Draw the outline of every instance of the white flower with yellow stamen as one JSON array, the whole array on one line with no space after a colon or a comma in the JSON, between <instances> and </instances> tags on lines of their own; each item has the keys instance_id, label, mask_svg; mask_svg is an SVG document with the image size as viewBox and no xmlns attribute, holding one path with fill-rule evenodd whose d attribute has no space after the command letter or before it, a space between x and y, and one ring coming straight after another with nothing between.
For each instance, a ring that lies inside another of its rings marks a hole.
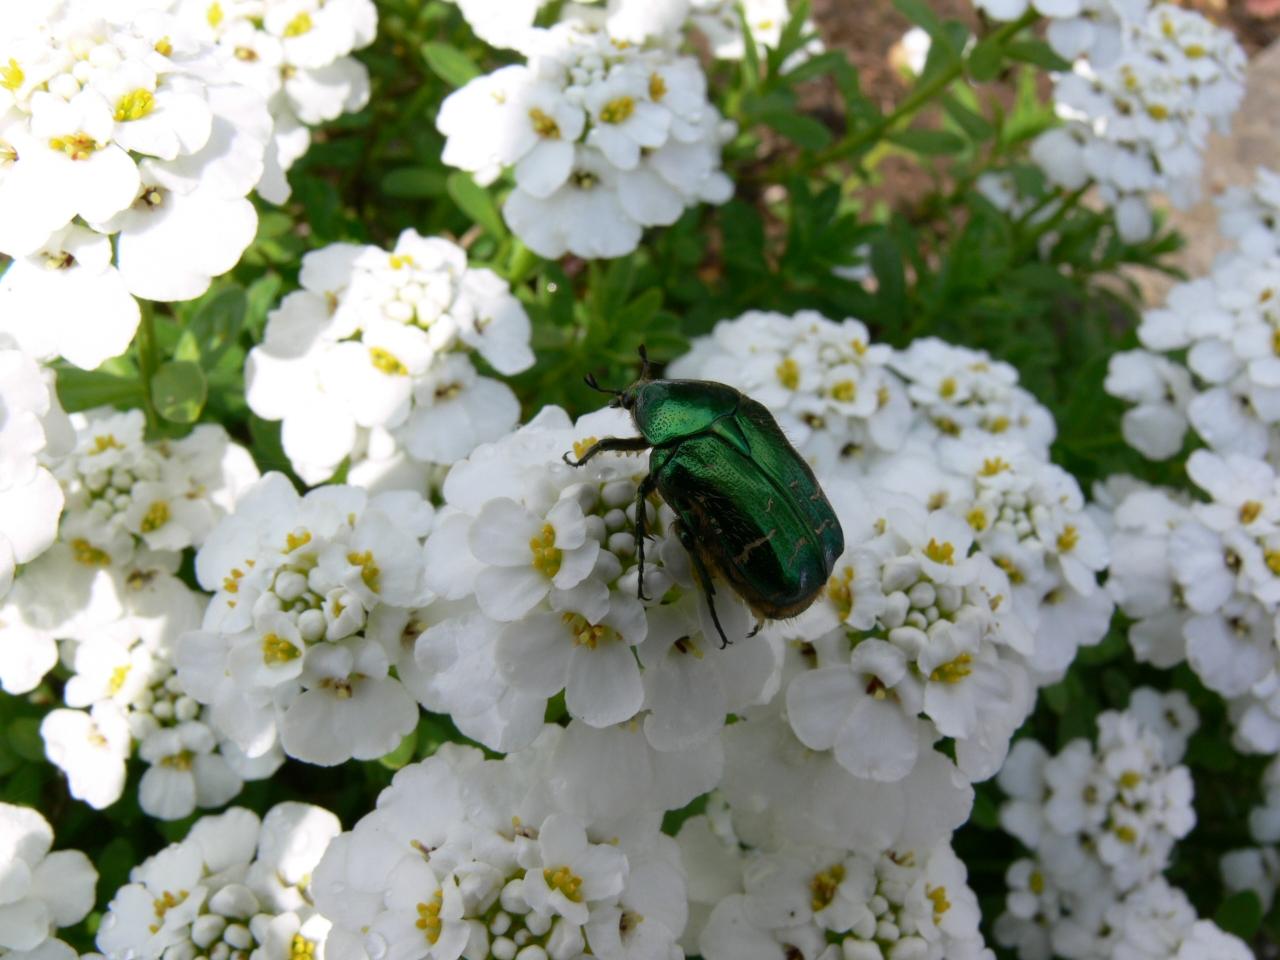
<instances>
[{"instance_id":1,"label":"white flower with yellow stamen","mask_svg":"<svg viewBox=\"0 0 1280 960\"><path fill-rule=\"evenodd\" d=\"M470 268L464 251L454 243L405 230L392 250L338 243L303 257L302 290L292 293L270 314L263 343L251 350L246 363L246 393L250 408L264 418L282 421L282 444L296 471L312 484L329 477L347 457L357 466L375 443L389 444L421 463L450 463L468 454L480 443L497 439L515 426L520 408L512 390L500 381L479 375L468 354L475 352L501 374L514 374L533 364L528 316L505 282L489 270Z\"/></svg>"}]
</instances>

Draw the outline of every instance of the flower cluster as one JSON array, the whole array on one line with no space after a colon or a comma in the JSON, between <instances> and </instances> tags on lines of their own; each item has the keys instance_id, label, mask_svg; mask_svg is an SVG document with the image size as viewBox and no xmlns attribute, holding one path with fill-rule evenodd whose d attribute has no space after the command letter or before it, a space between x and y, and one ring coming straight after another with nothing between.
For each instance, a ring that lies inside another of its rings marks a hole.
<instances>
[{"instance_id":1,"label":"flower cluster","mask_svg":"<svg viewBox=\"0 0 1280 960\"><path fill-rule=\"evenodd\" d=\"M1160 190L1179 206L1191 203L1197 196L1207 135L1214 125L1223 130L1243 97L1244 54L1232 34L1196 13L1168 4L1140 5L1131 20L1120 25L1121 51L1113 60L1078 60L1073 71L1057 76L1054 96L1065 125L1040 135L1030 152L1052 182L1073 191L1095 183L1104 201L1113 207L1120 236L1133 242L1147 238L1153 229L1147 194Z\"/></svg>"},{"instance_id":2,"label":"flower cluster","mask_svg":"<svg viewBox=\"0 0 1280 960\"><path fill-rule=\"evenodd\" d=\"M1044 960L1052 954L1073 960L1148 955L1158 942L1163 956L1249 957L1247 946L1205 921L1199 921L1185 896L1162 878L1176 840L1186 835L1195 823L1190 772L1178 763L1199 720L1181 692L1163 694L1146 688L1135 691L1128 711L1101 713L1096 748L1086 740L1074 740L1053 757L1035 740L1020 740L997 781L1010 798L1000 809L1000 822L1035 855L1015 862L1009 867L1006 912L996 920L996 936L1003 945L1016 948L1021 960Z\"/></svg>"},{"instance_id":3,"label":"flower cluster","mask_svg":"<svg viewBox=\"0 0 1280 960\"><path fill-rule=\"evenodd\" d=\"M285 173L310 148L310 128L363 108L370 95L368 71L351 53L371 44L376 33L377 11L371 0L168 0L179 22L190 34L218 47L225 77L259 93L267 102L273 125L263 177L256 190L270 202L283 203L291 193Z\"/></svg>"},{"instance_id":4,"label":"flower cluster","mask_svg":"<svg viewBox=\"0 0 1280 960\"><path fill-rule=\"evenodd\" d=\"M10 694L31 691L57 660L57 641L90 642L98 638L100 628L119 619L148 588L178 569L183 548L200 544L219 517L227 513L239 492L258 477L248 451L230 442L223 428L206 424L182 440L153 443L143 441L144 417L141 411L119 412L103 409L71 416L70 451L51 464L60 500L66 500L54 546L21 571L0 616L6 626L6 646L0 660L0 682ZM28 523L46 522L39 515L24 518Z\"/></svg>"},{"instance_id":5,"label":"flower cluster","mask_svg":"<svg viewBox=\"0 0 1280 960\"><path fill-rule=\"evenodd\" d=\"M58 356L87 369L127 349L141 316L135 297L163 301L188 300L203 294L214 277L233 267L256 233L257 216L247 196L261 178L272 124L262 97L246 87L220 79L212 48L190 37L175 17L158 11L111 13L92 0L58 0L41 6L45 19L14 17L0 33L0 252L15 259L0 281L0 327L36 360Z\"/></svg>"},{"instance_id":6,"label":"flower cluster","mask_svg":"<svg viewBox=\"0 0 1280 960\"><path fill-rule=\"evenodd\" d=\"M452 242L406 230L392 250L337 243L304 256L300 290L289 294L269 317L263 342L250 351L245 369L247 401L256 414L282 422L283 447L298 474L310 484L328 479L345 459L351 482L369 486L399 470L414 471L414 464L449 464L468 454L478 444L509 433L519 418L519 405L512 391L502 382L479 375L468 353L473 351L498 372L512 375L531 366L530 323L524 310L505 282L490 270L469 267L465 252Z\"/></svg>"},{"instance_id":7,"label":"flower cluster","mask_svg":"<svg viewBox=\"0 0 1280 960\"><path fill-rule=\"evenodd\" d=\"M585 17L574 17L531 35L522 46L529 60L473 80L444 101L436 122L446 139L443 162L470 172L484 185L512 169L516 186L503 207L508 225L532 251L546 257L560 257L567 252L583 258L617 257L636 249L644 227L673 224L687 207L701 202L723 203L732 194L732 184L720 169L720 150L733 131L707 98L706 79L697 61L660 44L638 44L617 39Z\"/></svg>"},{"instance_id":8,"label":"flower cluster","mask_svg":"<svg viewBox=\"0 0 1280 960\"><path fill-rule=\"evenodd\" d=\"M1270 909L1280 884L1280 790L1280 759L1272 758L1263 775L1263 803L1250 811L1248 820L1250 837L1258 845L1230 851L1221 857L1221 868L1225 885L1231 891L1250 890L1256 894L1264 912Z\"/></svg>"},{"instance_id":9,"label":"flower cluster","mask_svg":"<svg viewBox=\"0 0 1280 960\"><path fill-rule=\"evenodd\" d=\"M541 715L547 699L563 691L568 713L584 727L575 734L602 744L616 727L643 715L644 741L651 749L692 760L718 745L715 739L728 714L768 698L776 687L777 651L764 634L745 640L750 625L746 608L725 590L716 595L719 620L734 646L725 650L683 548L672 534L673 513L637 496L647 462L620 454L599 454L577 469L561 461L566 452L582 456L598 438L630 433L626 416L612 410L586 416L574 426L558 408L547 408L527 426L454 466L444 484L445 509L425 548L427 582L436 594L456 605L446 618L422 636L419 660L429 648L434 661L448 664L461 654L486 656L492 665L482 687L473 678L468 709L451 711L461 730L491 747L508 750L528 742L538 730L524 718ZM637 510L644 510L649 541L635 536ZM644 553L643 602L640 598L640 551Z\"/></svg>"},{"instance_id":10,"label":"flower cluster","mask_svg":"<svg viewBox=\"0 0 1280 960\"><path fill-rule=\"evenodd\" d=\"M75 960L77 953L72 947L55 936L57 929L79 923L92 908L98 875L89 859L77 849L50 852L54 837L50 825L40 813L27 807L0 802L0 892L0 954L14 958L28 957L43 960Z\"/></svg>"},{"instance_id":11,"label":"flower cluster","mask_svg":"<svg viewBox=\"0 0 1280 960\"><path fill-rule=\"evenodd\" d=\"M132 870L129 883L115 892L97 934L97 947L108 960L157 960L161 957L200 956L221 960L236 956L251 956L321 960L330 924L315 908L312 875L329 841L341 831L334 814L306 803L280 802L261 818L245 808L234 807L219 815L203 817L195 823L182 841L172 844Z\"/></svg>"},{"instance_id":12,"label":"flower cluster","mask_svg":"<svg viewBox=\"0 0 1280 960\"><path fill-rule=\"evenodd\" d=\"M691 26L703 35L713 56L720 59L741 60L745 54L746 45L737 4L724 0L605 0L602 10L582 9L576 14L604 25L611 36L622 42L639 43L656 40L671 45L677 44L682 30ZM537 37L538 31L533 25L536 15L547 0L454 0L468 23L479 38L496 47L523 49ZM786 0L746 0L740 5L753 42L757 48L769 49L777 46L791 14ZM806 31L812 33L812 22L806 21Z\"/></svg>"},{"instance_id":13,"label":"flower cluster","mask_svg":"<svg viewBox=\"0 0 1280 960\"><path fill-rule=\"evenodd\" d=\"M175 654L179 687L198 702L210 705L211 723L251 759L267 755L278 743L287 755L330 766L352 758L371 759L389 752L417 724L418 709L410 690L414 681L412 631L406 629L407 612L430 599L424 585L421 540L433 522L433 509L419 495L405 491L369 495L361 488L333 485L300 496L282 474L270 473L244 493L232 514L215 528L196 557L196 578L212 594L201 629L181 636Z\"/></svg>"},{"instance_id":14,"label":"flower cluster","mask_svg":"<svg viewBox=\"0 0 1280 960\"><path fill-rule=\"evenodd\" d=\"M1106 630L1113 604L1095 580L1107 563L1106 539L1084 510L1083 496L1072 477L1046 461L1054 421L1018 384L1013 369L980 354L930 339L899 353L868 343L866 327L856 321L832 322L812 312L788 317L758 313L722 323L670 369L678 376L726 380L770 406L817 468L842 523L847 547L826 589L808 613L774 630L804 651L802 671L784 681L789 718L800 740L813 749L833 749L839 762L857 776L893 782L909 774L918 759L919 730L956 739L956 760L969 780L986 779L999 768L1009 737L1030 710L1035 685L1060 679L1080 646L1099 642ZM858 480L834 472L847 464L857 468ZM867 738L868 723L880 733Z\"/></svg>"},{"instance_id":15,"label":"flower cluster","mask_svg":"<svg viewBox=\"0 0 1280 960\"><path fill-rule=\"evenodd\" d=\"M45 372L22 351L0 347L0 601L11 587L17 565L31 562L54 542L64 498L61 487L45 464L57 461L70 447L72 432L53 388L52 375ZM0 667L0 679L6 672Z\"/></svg>"},{"instance_id":16,"label":"flower cluster","mask_svg":"<svg viewBox=\"0 0 1280 960\"><path fill-rule=\"evenodd\" d=\"M418 957L453 960L463 956L549 960L679 956L676 944L686 922L685 874L675 842L660 833L657 814L600 820L567 813L548 796L545 766L557 728L550 728L534 749L500 761L486 761L478 749L448 746L423 762L402 769L378 799L377 808L332 842L314 874L316 905L334 925L324 946L328 960Z\"/></svg>"},{"instance_id":17,"label":"flower cluster","mask_svg":"<svg viewBox=\"0 0 1280 960\"><path fill-rule=\"evenodd\" d=\"M219 806L238 793L244 780L270 775L279 758L248 766L234 750L221 749L213 731L203 722L199 705L178 690L172 660L175 641L182 631L199 626L204 600L175 577L183 549L201 543L219 517L227 512L239 490L258 477L247 451L229 442L221 427L203 426L181 440L156 444L142 442L143 415L138 412L97 411L73 415L74 449L54 465L55 489L66 504L56 544L23 569L1 611L6 645L0 660L0 682L13 693L31 691L60 657L73 673L62 689L66 707L52 710L40 725L48 758L67 775L72 795L100 809L114 803L123 792L128 757L135 752L150 765L139 783L139 803L149 815L170 819L189 815L196 806Z\"/></svg>"}]
</instances>

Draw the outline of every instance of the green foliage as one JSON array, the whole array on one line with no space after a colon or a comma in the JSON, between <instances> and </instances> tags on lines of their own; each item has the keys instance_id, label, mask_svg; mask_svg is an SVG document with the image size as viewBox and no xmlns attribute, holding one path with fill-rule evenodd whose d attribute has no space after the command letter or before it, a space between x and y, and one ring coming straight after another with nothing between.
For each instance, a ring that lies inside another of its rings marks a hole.
<instances>
[{"instance_id":1,"label":"green foliage","mask_svg":"<svg viewBox=\"0 0 1280 960\"><path fill-rule=\"evenodd\" d=\"M748 45L743 62L709 65L714 97L739 130L723 158L737 195L723 206L692 208L670 228L650 231L636 253L608 262L542 261L511 235L500 212L509 182L484 187L440 162L443 139L432 122L445 95L504 60L472 37L452 4L437 0L383 0L378 41L362 55L374 83L369 107L326 126L291 175L293 198L280 209L261 204L258 236L239 266L195 303L157 306L145 316L132 352L94 372L59 367L58 390L68 411L102 405L145 408L152 436L179 436L199 421L220 422L251 450L261 469L289 472L277 425L251 415L244 401L243 363L281 297L294 288L301 255L331 242L390 244L403 228L458 237L473 260L509 280L531 316L537 365L512 380L528 416L545 404L562 404L576 415L599 405L580 377L590 370L608 384L630 381L641 343L659 364L676 356L717 321L749 310L811 310L865 321L879 340L900 346L930 335L988 351L1018 367L1024 383L1058 418L1055 458L1085 485L1119 471L1181 485L1173 468L1152 467L1123 445L1118 430L1121 407L1100 389L1110 354L1132 346L1140 304L1127 270L1161 268L1179 240L1167 232L1138 246L1121 242L1107 213L1050 185L1025 160L1025 145L1056 121L1036 81L1064 64L1027 30L1035 15L970 36L963 24L941 19L926 0L895 0L895 6L934 40L928 62L888 113L863 91L858 73L838 49L797 61L807 4L798 4L777 50ZM1024 731L1054 749L1093 732L1099 711L1125 706L1132 689L1144 684L1185 690L1203 719L1186 759L1196 776L1198 825L1172 872L1201 912L1242 936L1280 932L1277 909L1265 917L1252 894L1226 897L1218 880L1217 855L1247 842L1246 811L1259 800L1260 761L1233 752L1223 704L1184 668L1169 674L1134 662L1119 622L1101 645L1085 651L1063 681L1046 690ZM60 696L58 673L28 698L0 696L0 797L37 806L55 822L59 846L84 848L99 867L100 907L138 861L187 829L147 819L136 806L136 762L122 800L99 816L68 797L39 740L38 720ZM382 760L329 770L289 762L273 780L250 784L237 801L261 812L288 795L327 805L350 827L399 768L460 736L448 718L424 714L418 728ZM972 820L956 838L989 923L1001 910L1005 868L1019 855L1015 841L998 830L999 790L979 784ZM1022 213L1002 212L979 192L979 177L994 169L1016 184ZM920 174L907 190L886 181L884 160L906 157ZM89 949L96 913L69 938L81 950ZM667 816L671 831L705 803ZM829 91L820 109L811 107L818 88Z\"/></svg>"}]
</instances>

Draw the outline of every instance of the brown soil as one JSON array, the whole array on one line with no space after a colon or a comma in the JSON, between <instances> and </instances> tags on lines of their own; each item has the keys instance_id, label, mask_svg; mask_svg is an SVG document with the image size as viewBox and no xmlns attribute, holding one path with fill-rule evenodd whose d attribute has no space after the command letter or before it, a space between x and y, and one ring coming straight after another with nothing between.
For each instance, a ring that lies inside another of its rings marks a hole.
<instances>
[{"instance_id":1,"label":"brown soil","mask_svg":"<svg viewBox=\"0 0 1280 960\"><path fill-rule=\"evenodd\" d=\"M896 10L890 0L813 0L813 15L827 48L844 50L859 73L862 90L884 111L891 110L908 89L906 81L890 61L890 52L910 27L909 21ZM1260 0L1178 0L1180 5L1199 10L1214 21L1232 28L1251 57L1280 37L1280 15L1263 18L1250 15L1245 5ZM868 185L868 201L885 200L898 208L927 192L932 177L923 165L890 156L877 169L880 182ZM932 6L943 19L959 19L973 27L979 21L971 0L933 0ZM836 106L834 89L829 87L812 102L805 102L805 109L832 119Z\"/></svg>"}]
</instances>

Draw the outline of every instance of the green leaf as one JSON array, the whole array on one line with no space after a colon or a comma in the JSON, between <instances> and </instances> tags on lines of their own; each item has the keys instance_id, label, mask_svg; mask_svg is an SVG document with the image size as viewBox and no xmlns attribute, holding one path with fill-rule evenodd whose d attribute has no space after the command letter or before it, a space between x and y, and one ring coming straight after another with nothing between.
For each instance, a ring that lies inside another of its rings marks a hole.
<instances>
[{"instance_id":1,"label":"green leaf","mask_svg":"<svg viewBox=\"0 0 1280 960\"><path fill-rule=\"evenodd\" d=\"M392 770L398 770L413 761L417 747L417 728L405 736L397 747L389 753L379 758L378 762L385 767Z\"/></svg>"},{"instance_id":2,"label":"green leaf","mask_svg":"<svg viewBox=\"0 0 1280 960\"><path fill-rule=\"evenodd\" d=\"M183 424L195 423L203 409L207 395L207 385L203 370L199 365L188 361L171 361L163 364L156 370L151 382L152 400L158 414L167 421Z\"/></svg>"},{"instance_id":3,"label":"green leaf","mask_svg":"<svg viewBox=\"0 0 1280 960\"><path fill-rule=\"evenodd\" d=\"M144 398L142 386L138 380L98 371L86 371L75 368L65 368L59 371L57 378L57 392L63 408L68 412L76 412L104 405L123 407L128 406L140 406Z\"/></svg>"},{"instance_id":4,"label":"green leaf","mask_svg":"<svg viewBox=\"0 0 1280 960\"><path fill-rule=\"evenodd\" d=\"M441 196L446 190L446 179L443 173L437 170L425 167L404 167L389 171L381 180L381 192L388 197L414 199Z\"/></svg>"},{"instance_id":5,"label":"green leaf","mask_svg":"<svg viewBox=\"0 0 1280 960\"><path fill-rule=\"evenodd\" d=\"M8 742L16 754L23 759L35 763L44 763L46 759L43 740L40 733L40 721L31 717L19 717L10 722L7 733Z\"/></svg>"},{"instance_id":6,"label":"green leaf","mask_svg":"<svg viewBox=\"0 0 1280 960\"><path fill-rule=\"evenodd\" d=\"M840 65L847 63L846 56L842 51L829 51L807 59L785 74L786 79L794 85L810 81L838 69Z\"/></svg>"},{"instance_id":7,"label":"green leaf","mask_svg":"<svg viewBox=\"0 0 1280 960\"><path fill-rule=\"evenodd\" d=\"M249 308L248 294L240 285L232 285L222 289L204 299L192 318L187 332L193 336L198 348L194 357L175 352L175 360L198 360L203 356L205 368L212 367L223 352L235 343L244 324Z\"/></svg>"},{"instance_id":8,"label":"green leaf","mask_svg":"<svg viewBox=\"0 0 1280 960\"><path fill-rule=\"evenodd\" d=\"M468 56L456 48L442 43L429 42L422 45L421 52L429 68L441 79L454 88L463 86L479 75L481 71Z\"/></svg>"},{"instance_id":9,"label":"green leaf","mask_svg":"<svg viewBox=\"0 0 1280 960\"><path fill-rule=\"evenodd\" d=\"M1071 69L1071 64L1056 54L1048 44L1043 41L1034 39L1010 41L1004 47L1004 53L1009 59L1030 64L1051 72L1063 72Z\"/></svg>"},{"instance_id":10,"label":"green leaf","mask_svg":"<svg viewBox=\"0 0 1280 960\"><path fill-rule=\"evenodd\" d=\"M1260 927L1263 915L1262 906L1255 892L1247 889L1236 893L1224 900L1219 906L1214 916L1214 920L1224 931L1234 934L1247 942L1252 940Z\"/></svg>"},{"instance_id":11,"label":"green leaf","mask_svg":"<svg viewBox=\"0 0 1280 960\"><path fill-rule=\"evenodd\" d=\"M496 204L488 191L476 184L467 173L459 171L450 175L446 182L447 192L456 205L473 221L497 238L505 238L507 232Z\"/></svg>"},{"instance_id":12,"label":"green leaf","mask_svg":"<svg viewBox=\"0 0 1280 960\"><path fill-rule=\"evenodd\" d=\"M884 231L879 237L870 243L870 265L878 283L876 298L886 324L901 329L905 323L907 310L906 299L906 283L901 249L893 235Z\"/></svg>"},{"instance_id":13,"label":"green leaf","mask_svg":"<svg viewBox=\"0 0 1280 960\"><path fill-rule=\"evenodd\" d=\"M974 46L968 56L968 68L971 78L978 82L988 82L995 79L1000 74L1004 60L1004 48L997 37L993 35L984 39Z\"/></svg>"},{"instance_id":14,"label":"green leaf","mask_svg":"<svg viewBox=\"0 0 1280 960\"><path fill-rule=\"evenodd\" d=\"M943 96L942 105L948 116L973 140L979 142L987 140L994 135L995 131L993 126L981 115L963 104L953 96Z\"/></svg>"},{"instance_id":15,"label":"green leaf","mask_svg":"<svg viewBox=\"0 0 1280 960\"><path fill-rule=\"evenodd\" d=\"M890 134L886 139L896 145L912 152L926 156L954 154L962 152L966 147L966 141L956 134L945 130L909 129Z\"/></svg>"},{"instance_id":16,"label":"green leaf","mask_svg":"<svg viewBox=\"0 0 1280 960\"><path fill-rule=\"evenodd\" d=\"M942 31L942 24L935 11L926 0L893 0L893 6L909 20L924 29L932 38Z\"/></svg>"},{"instance_id":17,"label":"green leaf","mask_svg":"<svg viewBox=\"0 0 1280 960\"><path fill-rule=\"evenodd\" d=\"M832 133L826 125L809 116L789 110L771 108L759 114L759 119L780 134L803 148L810 150L820 150L829 145L832 139Z\"/></svg>"}]
</instances>

